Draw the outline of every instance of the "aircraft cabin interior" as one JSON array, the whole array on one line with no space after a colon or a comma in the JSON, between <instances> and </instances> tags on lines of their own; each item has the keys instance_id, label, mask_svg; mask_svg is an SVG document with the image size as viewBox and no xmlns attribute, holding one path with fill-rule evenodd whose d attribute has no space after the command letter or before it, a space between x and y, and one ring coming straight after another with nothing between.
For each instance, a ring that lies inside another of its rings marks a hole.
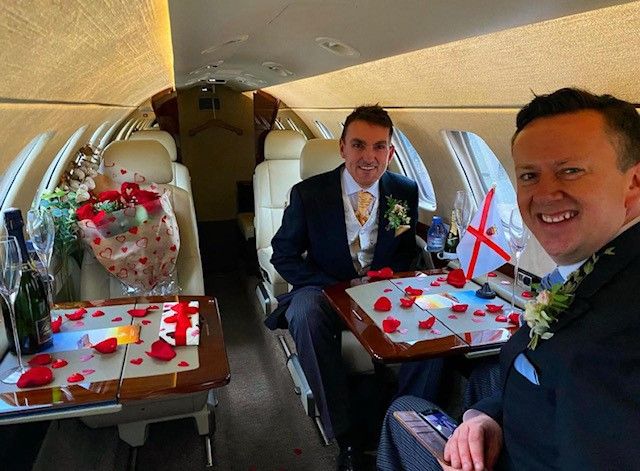
<instances>
[{"instance_id":1,"label":"aircraft cabin interior","mask_svg":"<svg viewBox=\"0 0 640 471\"><path fill-rule=\"evenodd\" d=\"M511 152L516 115L535 96L570 86L640 104L640 0L488 0L480 2L457 0L141 0L0 1L0 117L0 207L3 232L15 207L22 213L28 249L45 274L41 283L54 334L48 362L49 386L0 385L0 470L333 470L339 446L324 422L288 329L269 330L263 323L293 285L274 268L272 240L281 225L294 185L344 164L339 142L346 118L359 105L380 105L393 120L393 155L387 171L413 179L418 188L415 270L440 270L441 282L460 262L428 251L428 232L438 216L449 229L463 203L467 225L490 192L501 227L508 234L512 210L516 207L516 179ZM341 332L341 350L367 461L364 469L374 469L381 423L395 391L399 366L413 346L386 346L393 355L379 359L363 343L365 321ZM556 265L533 235L522 250L475 282L492 286L506 307L512 302L522 309L533 286ZM445 354L446 381L440 394L447 412L459 419L464 410L465 360L498 358L500 342ZM43 259L30 210L50 212L56 232ZM10 320L7 294L1 308L0 357L16 366ZM103 355L97 344L118 337L115 355ZM170 344L172 362L162 363L159 338ZM121 234L103 230L103 224L120 224ZM35 350L22 353L32 367ZM84 220L76 212L83 204L89 213Z\"/></svg>"}]
</instances>

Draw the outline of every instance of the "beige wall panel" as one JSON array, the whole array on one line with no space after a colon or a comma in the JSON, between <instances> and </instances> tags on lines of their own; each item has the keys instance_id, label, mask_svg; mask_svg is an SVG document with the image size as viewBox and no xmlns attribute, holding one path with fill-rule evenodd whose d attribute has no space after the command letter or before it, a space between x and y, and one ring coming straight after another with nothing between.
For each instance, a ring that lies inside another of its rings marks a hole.
<instances>
[{"instance_id":1,"label":"beige wall panel","mask_svg":"<svg viewBox=\"0 0 640 471\"><path fill-rule=\"evenodd\" d=\"M180 120L182 158L191 175L194 201L199 222L235 219L236 215L236 182L242 180L251 180L255 164L254 149L253 104L251 99L245 95L220 86L216 86L214 95L220 99L221 109L215 112L215 117L242 129L243 133L240 137L233 132L217 127L211 127L199 132L194 138L188 135L189 130L213 118L214 114L211 110L198 110L198 98L202 95L199 87L178 90L178 101Z\"/></svg>"},{"instance_id":2,"label":"beige wall panel","mask_svg":"<svg viewBox=\"0 0 640 471\"><path fill-rule=\"evenodd\" d=\"M402 107L519 106L531 100L531 90L541 94L565 86L580 86L598 93L610 92L630 101L639 102L637 79L640 56L640 1L603 9L454 42L360 65L338 71L265 89L292 107L352 107L364 103L377 103Z\"/></svg>"},{"instance_id":3,"label":"beige wall panel","mask_svg":"<svg viewBox=\"0 0 640 471\"><path fill-rule=\"evenodd\" d=\"M173 62L168 7L167 0L79 0L70 5L68 1L35 0L31 1L5 1L0 4L0 44L12 46L0 48L0 98L136 105L156 92L173 85Z\"/></svg>"},{"instance_id":4,"label":"beige wall panel","mask_svg":"<svg viewBox=\"0 0 640 471\"><path fill-rule=\"evenodd\" d=\"M81 143L86 143L94 130L105 121L113 122L130 113L132 109L124 108L102 107L87 105L82 106L50 105L0 104L0 121L3 125L0 129L0 172L4 172L17 155L34 137L43 132L53 130L57 133L50 139L33 166L29 170L26 179L22 182L19 197L15 204L24 210L29 208L38 186L49 164L71 135L81 126L88 125L88 129Z\"/></svg>"}]
</instances>

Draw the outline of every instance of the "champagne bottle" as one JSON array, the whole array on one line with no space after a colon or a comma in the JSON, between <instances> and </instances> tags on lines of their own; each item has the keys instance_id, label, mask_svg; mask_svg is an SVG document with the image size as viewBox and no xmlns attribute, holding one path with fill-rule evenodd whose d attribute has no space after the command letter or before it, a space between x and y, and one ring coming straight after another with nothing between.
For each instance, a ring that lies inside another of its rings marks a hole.
<instances>
[{"instance_id":1,"label":"champagne bottle","mask_svg":"<svg viewBox=\"0 0 640 471\"><path fill-rule=\"evenodd\" d=\"M37 271L34 264L28 254L23 229L24 224L20 210L15 208L9 208L4 212L5 224L8 235L16 238L23 260L20 285L15 303L15 310L17 330L21 349L23 354L33 354L51 346L53 342L49 304L44 284L40 275ZM12 328L7 306L2 305L4 320L11 351L15 351Z\"/></svg>"},{"instance_id":2,"label":"champagne bottle","mask_svg":"<svg viewBox=\"0 0 640 471\"><path fill-rule=\"evenodd\" d=\"M454 209L452 212L450 228L448 233L447 238L445 243L444 252L451 253L455 253L459 242L459 233L456 222L455 213Z\"/></svg>"}]
</instances>

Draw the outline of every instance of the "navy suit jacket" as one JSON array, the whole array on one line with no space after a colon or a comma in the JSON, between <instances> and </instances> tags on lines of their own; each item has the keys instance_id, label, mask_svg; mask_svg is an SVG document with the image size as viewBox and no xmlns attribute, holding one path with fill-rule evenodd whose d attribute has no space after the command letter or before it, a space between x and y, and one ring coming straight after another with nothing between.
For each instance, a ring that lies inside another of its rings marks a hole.
<instances>
[{"instance_id":1,"label":"navy suit jacket","mask_svg":"<svg viewBox=\"0 0 640 471\"><path fill-rule=\"evenodd\" d=\"M538 470L547 469L570 470L640 469L640 452L638 445L640 434L640 299L637 291L640 284L640 224L635 224L600 250L613 246L615 255L601 254L592 273L583 279L568 310L560 314L558 322L552 325L553 338L540 341L534 352L526 348L529 341L529 327L522 327L504 346L501 353L502 395L481 401L472 407L490 415L502 424L504 439L503 468L517 470ZM537 372L539 385L534 384L514 368L514 361L522 352Z\"/></svg>"},{"instance_id":2,"label":"navy suit jacket","mask_svg":"<svg viewBox=\"0 0 640 471\"><path fill-rule=\"evenodd\" d=\"M284 212L282 224L272 239L273 254L271 262L282 277L293 286L293 291L279 297L279 306L264 322L271 329L284 326L283 315L293 294L297 289L307 286L324 287L338 282L352 279L359 276L354 268L348 244L341 186L342 165L332 171L317 175L296 184L291 191L289 204ZM415 229L418 216L418 189L415 182L403 176L386 171L379 180L380 199L378 207L378 235L371 270L388 266L397 272L411 269L416 259ZM387 222L384 216L387 206L386 196L406 201L409 207L408 213L411 219L410 229L396 238L394 229L387 229Z\"/></svg>"}]
</instances>

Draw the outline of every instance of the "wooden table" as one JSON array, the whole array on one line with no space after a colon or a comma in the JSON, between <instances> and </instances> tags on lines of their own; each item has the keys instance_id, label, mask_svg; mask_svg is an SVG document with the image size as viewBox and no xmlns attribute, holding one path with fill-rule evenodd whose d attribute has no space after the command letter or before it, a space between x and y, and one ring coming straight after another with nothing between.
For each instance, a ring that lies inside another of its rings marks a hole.
<instances>
[{"instance_id":1,"label":"wooden table","mask_svg":"<svg viewBox=\"0 0 640 471\"><path fill-rule=\"evenodd\" d=\"M332 306L342 318L346 325L356 337L373 359L385 363L393 363L460 354L466 354L470 356L480 356L488 354L495 354L517 329L516 325L508 324L503 328L455 334L432 340L421 341L412 345L392 341L344 290L370 281L367 277L333 285L324 289L324 293ZM417 276L422 273L429 275L442 275L447 273L443 270L432 270L423 272L406 272L394 274L394 278L410 277Z\"/></svg>"},{"instance_id":2,"label":"wooden table","mask_svg":"<svg viewBox=\"0 0 640 471\"><path fill-rule=\"evenodd\" d=\"M198 349L199 368L188 371L177 371L173 373L139 378L126 378L122 376L128 358L125 351L120 377L113 380L94 382L89 377L80 384L70 384L62 387L30 389L0 395L0 424L17 423L71 417L81 417L118 412L124 405L150 399L167 397L204 391L226 385L230 379L230 373L217 303L214 298L202 296L181 296L179 297L153 297L125 298L62 304L55 308L71 309L120 305L138 303L159 303L179 300L184 301L195 300L199 302L201 323L200 343ZM126 311L122 317L129 317Z\"/></svg>"}]
</instances>

